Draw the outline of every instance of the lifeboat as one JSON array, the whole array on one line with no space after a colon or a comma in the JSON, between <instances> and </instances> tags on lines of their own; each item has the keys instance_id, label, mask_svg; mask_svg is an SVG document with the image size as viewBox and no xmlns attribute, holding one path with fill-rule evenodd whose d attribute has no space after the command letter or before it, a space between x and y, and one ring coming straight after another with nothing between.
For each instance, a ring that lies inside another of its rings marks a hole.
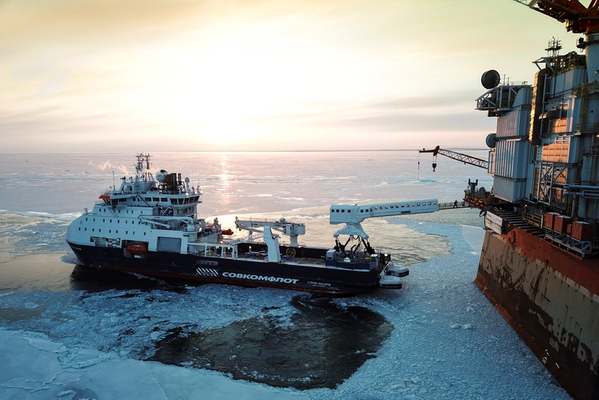
<instances>
[{"instance_id":1,"label":"lifeboat","mask_svg":"<svg viewBox=\"0 0 599 400\"><path fill-rule=\"evenodd\" d=\"M132 254L135 255L144 255L148 253L148 244L146 243L140 243L136 244L131 244L126 247L127 251Z\"/></svg>"},{"instance_id":2,"label":"lifeboat","mask_svg":"<svg viewBox=\"0 0 599 400\"><path fill-rule=\"evenodd\" d=\"M221 231L221 233L224 235L233 235L234 233L232 229L226 229Z\"/></svg>"}]
</instances>

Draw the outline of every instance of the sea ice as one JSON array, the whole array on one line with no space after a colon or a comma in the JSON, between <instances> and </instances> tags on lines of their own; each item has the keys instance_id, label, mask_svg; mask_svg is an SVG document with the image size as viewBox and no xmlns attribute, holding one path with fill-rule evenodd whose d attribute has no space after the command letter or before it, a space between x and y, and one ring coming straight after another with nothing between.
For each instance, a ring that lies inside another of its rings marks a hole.
<instances>
[{"instance_id":1,"label":"sea ice","mask_svg":"<svg viewBox=\"0 0 599 400\"><path fill-rule=\"evenodd\" d=\"M146 400L183 399L252 399L293 400L310 399L304 394L241 381L234 381L220 374L201 370L190 370L186 368L128 359L108 359L88 366L76 368L68 365L63 365L59 360L61 353L67 351L65 347L39 335L30 338L28 333L0 330L0 398L41 399L57 398L64 399L82 398L111 399L142 399Z\"/></svg>"},{"instance_id":2,"label":"sea ice","mask_svg":"<svg viewBox=\"0 0 599 400\"><path fill-rule=\"evenodd\" d=\"M175 290L163 287L154 280L150 289L120 287L113 283L110 289L17 290L0 294L0 309L6 316L20 309L18 318L0 318L0 345L0 398L61 399L90 398L124 398L165 399L188 398L248 399L255 398L328 400L333 399L446 398L489 398L565 399L569 397L473 284L484 233L483 229L421 219L395 218L373 223L371 232L382 240L376 246L392 250L394 259L400 263L403 252L412 252L410 275L403 280L404 288L398 291L378 291L365 295L333 300L341 307L361 306L380 314L393 325L393 329L374 357L367 360L356 372L337 387L305 390L282 389L236 380L218 372L141 361L151 347L171 329L181 327L197 330L219 328L235 322L267 315L275 317L284 324L290 324L291 300L298 293L268 289L248 289L219 285L190 286ZM64 241L58 237L63 228L60 222L44 226L49 246L66 250ZM331 230L325 217L315 214L304 218L319 235L328 237ZM11 239L35 244L35 238L27 237L30 228L26 225L6 227ZM430 248L432 255L417 256ZM135 282L146 278L132 277Z\"/></svg>"}]
</instances>

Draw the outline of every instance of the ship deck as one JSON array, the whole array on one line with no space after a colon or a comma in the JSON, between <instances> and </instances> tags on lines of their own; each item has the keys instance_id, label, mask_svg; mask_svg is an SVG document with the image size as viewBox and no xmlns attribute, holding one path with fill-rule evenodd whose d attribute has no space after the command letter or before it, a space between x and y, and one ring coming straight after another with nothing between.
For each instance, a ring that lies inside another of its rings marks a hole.
<instances>
[{"instance_id":1,"label":"ship deck","mask_svg":"<svg viewBox=\"0 0 599 400\"><path fill-rule=\"evenodd\" d=\"M534 235L556 246L583 258L594 258L599 256L599 250L595 249L590 241L580 241L565 233L559 232L542 226L541 220L537 215L524 213L522 214L510 212L494 210L493 213L501 217L507 224L506 233L515 227Z\"/></svg>"},{"instance_id":2,"label":"ship deck","mask_svg":"<svg viewBox=\"0 0 599 400\"><path fill-rule=\"evenodd\" d=\"M285 255L281 255L281 264L300 265L307 265L319 267L325 267L325 263L324 259L320 258L306 257L292 257ZM263 252L245 252L238 255L237 259L260 262L266 262L268 258L267 254Z\"/></svg>"}]
</instances>

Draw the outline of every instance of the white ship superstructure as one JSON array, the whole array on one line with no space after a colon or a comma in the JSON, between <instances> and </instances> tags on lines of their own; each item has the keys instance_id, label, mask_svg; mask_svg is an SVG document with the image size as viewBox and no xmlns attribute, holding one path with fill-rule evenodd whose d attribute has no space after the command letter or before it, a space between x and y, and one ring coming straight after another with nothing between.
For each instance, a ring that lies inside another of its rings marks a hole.
<instances>
[{"instance_id":1,"label":"white ship superstructure","mask_svg":"<svg viewBox=\"0 0 599 400\"><path fill-rule=\"evenodd\" d=\"M323 293L350 294L381 288L400 288L402 284L400 277L407 275L408 270L391 262L388 254L376 253L359 223L366 218L437 211L439 207L436 199L387 203L364 206L335 205L330 208L331 224L347 224L335 234L335 246L331 248L308 247L299 245L297 236L305 234L305 225L284 221L268 221L236 220L237 228L262 234L263 242L255 242L253 238L229 240L232 230L223 230L216 217L211 223L197 216L197 209L201 195L200 187L190 187L188 178L181 180L181 175L160 170L154 177L150 170L150 155L138 154L135 177L123 177L119 188L113 187L103 193L92 211L87 211L70 225L67 232L67 241L82 263L95 268L215 283L226 283L251 286L269 286ZM288 245L279 243L280 235L287 235L291 241ZM337 238L341 235L348 237L345 243Z\"/></svg>"}]
</instances>

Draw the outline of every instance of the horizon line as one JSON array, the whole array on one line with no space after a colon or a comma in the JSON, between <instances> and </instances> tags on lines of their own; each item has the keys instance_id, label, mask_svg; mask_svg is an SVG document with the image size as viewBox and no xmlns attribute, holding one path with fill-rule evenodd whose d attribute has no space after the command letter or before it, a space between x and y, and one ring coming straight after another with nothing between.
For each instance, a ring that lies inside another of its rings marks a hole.
<instances>
[{"instance_id":1,"label":"horizon line","mask_svg":"<svg viewBox=\"0 0 599 400\"><path fill-rule=\"evenodd\" d=\"M168 150L154 151L143 151L140 153L324 153L329 152L333 153L350 152L382 152L405 151L418 151L426 149L424 148L407 148L403 149L345 149L301 150L227 150L177 151ZM4 152L0 151L0 155L12 155L35 154L125 154L130 152L124 151L40 151L18 152ZM488 150L488 148L478 147L465 147L461 146L452 148L456 150ZM426 150L433 150L434 148Z\"/></svg>"}]
</instances>

